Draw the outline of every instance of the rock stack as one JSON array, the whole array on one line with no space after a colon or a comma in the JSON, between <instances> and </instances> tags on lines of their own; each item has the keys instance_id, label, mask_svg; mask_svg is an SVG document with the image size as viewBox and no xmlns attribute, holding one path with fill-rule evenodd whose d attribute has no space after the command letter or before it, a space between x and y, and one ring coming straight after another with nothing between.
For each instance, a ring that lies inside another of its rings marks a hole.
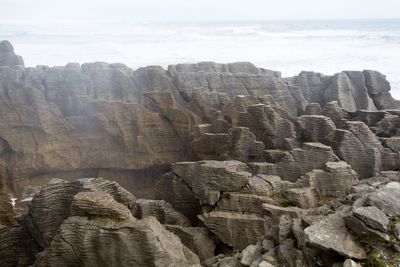
<instances>
[{"instance_id":1,"label":"rock stack","mask_svg":"<svg viewBox=\"0 0 400 267\"><path fill-rule=\"evenodd\" d=\"M10 43L2 41L0 48L0 266L253 266L398 266L400 262L400 102L391 97L389 84L384 75L376 71L346 71L330 76L312 72L302 72L297 76L283 79L279 72L258 68L250 63L219 64L210 62L169 66L167 70L154 66L133 70L122 64L94 63L79 64L71 63L63 67L24 67L22 58L16 56ZM8 195L19 199L14 210L9 203ZM28 197L33 198L27 207L20 200Z\"/></svg>"}]
</instances>

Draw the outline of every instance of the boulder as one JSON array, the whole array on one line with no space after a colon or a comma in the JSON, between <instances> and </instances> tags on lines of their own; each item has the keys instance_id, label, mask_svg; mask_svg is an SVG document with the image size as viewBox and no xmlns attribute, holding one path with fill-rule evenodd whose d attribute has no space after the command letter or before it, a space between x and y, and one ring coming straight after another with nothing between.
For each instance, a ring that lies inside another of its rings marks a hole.
<instances>
[{"instance_id":1,"label":"boulder","mask_svg":"<svg viewBox=\"0 0 400 267\"><path fill-rule=\"evenodd\" d=\"M368 196L367 203L372 206L376 207L387 215L391 217L400 216L400 203L398 200L400 197L400 183L394 182L388 184L382 188L372 193Z\"/></svg>"},{"instance_id":2,"label":"boulder","mask_svg":"<svg viewBox=\"0 0 400 267\"><path fill-rule=\"evenodd\" d=\"M240 263L245 266L249 266L255 261L262 256L261 255L262 248L261 246L253 245L248 245L242 252L242 257Z\"/></svg>"},{"instance_id":3,"label":"boulder","mask_svg":"<svg viewBox=\"0 0 400 267\"><path fill-rule=\"evenodd\" d=\"M359 219L363 222L369 227L379 231L386 232L387 232L389 223L389 220L385 213L379 209L373 206L368 206L370 207L363 207L357 208L353 211L353 215Z\"/></svg>"},{"instance_id":4,"label":"boulder","mask_svg":"<svg viewBox=\"0 0 400 267\"><path fill-rule=\"evenodd\" d=\"M350 233L347 231L343 217L344 216L343 212L339 212L329 216L323 219L319 222L306 228L304 231L306 235L309 239L310 244L324 250L332 250L343 256L355 259L366 259L366 252Z\"/></svg>"}]
</instances>

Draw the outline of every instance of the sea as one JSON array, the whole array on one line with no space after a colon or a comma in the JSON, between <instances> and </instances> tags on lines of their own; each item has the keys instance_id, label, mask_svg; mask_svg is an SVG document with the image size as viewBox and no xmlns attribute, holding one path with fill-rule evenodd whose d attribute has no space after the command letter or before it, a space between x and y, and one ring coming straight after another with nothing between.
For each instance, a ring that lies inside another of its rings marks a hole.
<instances>
[{"instance_id":1,"label":"sea","mask_svg":"<svg viewBox=\"0 0 400 267\"><path fill-rule=\"evenodd\" d=\"M70 62L92 62L99 61L123 63L135 69L150 65L160 65L166 68L170 64L210 61L222 63L245 61L251 62L259 67L281 71L283 76L293 76L303 70L320 72L329 75L345 70L356 70L373 69L384 73L392 86L392 95L400 100L400 18L390 20L310 20L294 21L175 21L163 22L113 21L0 21L0 40L6 39L13 43L16 53L23 56L26 66L44 65L62 66Z\"/></svg>"}]
</instances>

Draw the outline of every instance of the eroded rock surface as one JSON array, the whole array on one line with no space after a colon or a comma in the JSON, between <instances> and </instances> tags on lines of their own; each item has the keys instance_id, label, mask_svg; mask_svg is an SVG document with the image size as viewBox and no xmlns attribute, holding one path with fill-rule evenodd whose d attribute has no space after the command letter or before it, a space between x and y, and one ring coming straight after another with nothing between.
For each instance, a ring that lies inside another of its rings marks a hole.
<instances>
[{"instance_id":1,"label":"eroded rock surface","mask_svg":"<svg viewBox=\"0 0 400 267\"><path fill-rule=\"evenodd\" d=\"M258 68L250 63L219 64L211 62L171 65L165 70L157 65L133 70L124 65L100 62L81 64L71 63L63 67L40 66L25 68L21 57L16 55L10 42L0 43L0 266L199 266L200 262L205 266L353 266L379 263L383 266L399 265L398 233L400 164L400 103L390 96L390 85L383 74L373 70L343 72L330 76L312 72L302 72L297 76L283 79L279 72ZM10 204L10 197L18 197L15 207Z\"/></svg>"}]
</instances>

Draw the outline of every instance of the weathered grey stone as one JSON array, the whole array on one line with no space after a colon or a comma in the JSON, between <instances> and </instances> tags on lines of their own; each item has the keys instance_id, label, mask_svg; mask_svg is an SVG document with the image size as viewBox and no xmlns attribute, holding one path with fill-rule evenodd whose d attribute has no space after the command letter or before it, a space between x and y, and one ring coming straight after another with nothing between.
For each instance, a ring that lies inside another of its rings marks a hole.
<instances>
[{"instance_id":1,"label":"weathered grey stone","mask_svg":"<svg viewBox=\"0 0 400 267\"><path fill-rule=\"evenodd\" d=\"M272 204L276 202L269 197L245 193L241 193L233 192L231 193L227 193L223 194L221 198L217 203L215 207L215 211L230 211L244 213L250 213L263 214L263 209L262 204L267 203Z\"/></svg>"},{"instance_id":2,"label":"weathered grey stone","mask_svg":"<svg viewBox=\"0 0 400 267\"><path fill-rule=\"evenodd\" d=\"M343 267L362 267L362 265L350 259L346 259L343 263Z\"/></svg>"},{"instance_id":3,"label":"weathered grey stone","mask_svg":"<svg viewBox=\"0 0 400 267\"><path fill-rule=\"evenodd\" d=\"M368 204L376 207L382 211L390 217L395 216L400 216L400 202L398 201L400 198L400 183L393 182L388 184L384 187L372 193L368 197L367 202Z\"/></svg>"},{"instance_id":4,"label":"weathered grey stone","mask_svg":"<svg viewBox=\"0 0 400 267\"><path fill-rule=\"evenodd\" d=\"M102 192L78 192L73 198L71 205L71 216L77 216L98 217L111 217L123 220L128 219L133 217L129 209L124 205L118 202L110 195L106 193Z\"/></svg>"},{"instance_id":5,"label":"weathered grey stone","mask_svg":"<svg viewBox=\"0 0 400 267\"><path fill-rule=\"evenodd\" d=\"M190 187L185 183L183 179L179 178L171 173L162 176L155 186L156 198L165 200L173 206L173 208L187 217L192 223L198 221L197 216L200 212L201 208L200 204L198 200L195 196Z\"/></svg>"},{"instance_id":6,"label":"weathered grey stone","mask_svg":"<svg viewBox=\"0 0 400 267\"><path fill-rule=\"evenodd\" d=\"M348 121L344 124L347 130L336 130L335 135L335 140L332 146L335 147L335 153L343 160L350 164L360 177L361 178L368 178L377 174L381 168L381 159L382 145L374 134L363 122Z\"/></svg>"},{"instance_id":7,"label":"weathered grey stone","mask_svg":"<svg viewBox=\"0 0 400 267\"><path fill-rule=\"evenodd\" d=\"M352 186L357 180L357 175L352 169L350 165L343 161L337 162L327 162L325 165L325 170L315 170L308 173L300 178L295 184L301 187L312 187L318 189L321 196L335 197L342 196L346 195L351 190Z\"/></svg>"},{"instance_id":8,"label":"weathered grey stone","mask_svg":"<svg viewBox=\"0 0 400 267\"><path fill-rule=\"evenodd\" d=\"M259 267L274 267L277 265L274 265L264 260L260 262L258 266Z\"/></svg>"},{"instance_id":9,"label":"weathered grey stone","mask_svg":"<svg viewBox=\"0 0 400 267\"><path fill-rule=\"evenodd\" d=\"M264 252L266 252L273 248L274 248L275 244L272 240L264 239L262 242L262 247Z\"/></svg>"},{"instance_id":10,"label":"weathered grey stone","mask_svg":"<svg viewBox=\"0 0 400 267\"><path fill-rule=\"evenodd\" d=\"M302 137L304 141L309 142L317 142L325 144L329 144L335 133L336 127L333 121L328 117L320 115L305 115L298 118L297 121L300 127L302 133Z\"/></svg>"},{"instance_id":11,"label":"weathered grey stone","mask_svg":"<svg viewBox=\"0 0 400 267\"><path fill-rule=\"evenodd\" d=\"M304 115L317 115L321 114L322 110L320 104L318 103L309 103L311 104L307 105L305 110Z\"/></svg>"},{"instance_id":12,"label":"weathered grey stone","mask_svg":"<svg viewBox=\"0 0 400 267\"><path fill-rule=\"evenodd\" d=\"M230 212L213 211L198 216L208 228L224 242L224 243L237 249L242 249L263 239L265 233L269 228L268 223L261 217L251 214L245 214Z\"/></svg>"},{"instance_id":13,"label":"weathered grey stone","mask_svg":"<svg viewBox=\"0 0 400 267\"><path fill-rule=\"evenodd\" d=\"M220 197L220 192L231 192L236 191L248 183L248 179L252 176L251 175L246 164L238 161L201 161L199 162L180 162L173 164L172 169L173 173L186 182L192 190L197 198L204 204L213 205L217 202Z\"/></svg>"},{"instance_id":14,"label":"weathered grey stone","mask_svg":"<svg viewBox=\"0 0 400 267\"><path fill-rule=\"evenodd\" d=\"M310 244L325 250L332 250L346 257L358 259L366 259L366 253L361 246L347 230L343 218L344 214L343 213L336 213L325 218L319 222L313 225L306 228L305 233L309 239Z\"/></svg>"},{"instance_id":15,"label":"weathered grey stone","mask_svg":"<svg viewBox=\"0 0 400 267\"><path fill-rule=\"evenodd\" d=\"M286 191L285 192L285 197L294 205L301 208L305 209L317 207L319 205L320 197L318 192L316 188L307 187L305 188L291 188Z\"/></svg>"},{"instance_id":16,"label":"weathered grey stone","mask_svg":"<svg viewBox=\"0 0 400 267\"><path fill-rule=\"evenodd\" d=\"M363 221L358 218L353 214L344 217L344 220L348 229L360 239L366 240L370 240L373 242L377 240L381 241L382 242L386 242L390 240L389 236L386 234L368 227Z\"/></svg>"},{"instance_id":17,"label":"weathered grey stone","mask_svg":"<svg viewBox=\"0 0 400 267\"><path fill-rule=\"evenodd\" d=\"M288 215L292 217L293 218L297 218L302 212L302 210L296 207L283 207L267 204L263 204L264 212L267 216L269 216L275 220L278 221L281 216L284 215Z\"/></svg>"},{"instance_id":18,"label":"weathered grey stone","mask_svg":"<svg viewBox=\"0 0 400 267\"><path fill-rule=\"evenodd\" d=\"M354 71L346 71L334 75L329 85L324 92L324 98L326 102L337 101L345 110L353 112L360 109L371 110L377 110L373 102L368 93L368 90L365 83L365 78L362 72Z\"/></svg>"},{"instance_id":19,"label":"weathered grey stone","mask_svg":"<svg viewBox=\"0 0 400 267\"><path fill-rule=\"evenodd\" d=\"M388 217L379 209L373 206L369 206L371 207L364 207L356 208L353 212L354 216L361 220L363 222L368 226L376 230L382 231L383 232L387 232L389 221Z\"/></svg>"},{"instance_id":20,"label":"weathered grey stone","mask_svg":"<svg viewBox=\"0 0 400 267\"><path fill-rule=\"evenodd\" d=\"M131 219L122 221L115 221L108 219L101 219L89 220L83 217L70 217L62 224L58 235L56 235L50 245L36 262L34 266L75 266L79 265L92 266L127 266L131 265L140 266L170 266L174 265L185 266L200 266L198 257L187 248L183 246L178 237L168 231L153 217L148 217L142 220Z\"/></svg>"},{"instance_id":21,"label":"weathered grey stone","mask_svg":"<svg viewBox=\"0 0 400 267\"><path fill-rule=\"evenodd\" d=\"M385 79L387 77L376 71L370 70L364 70L363 72L365 79L366 87L368 88L368 92L375 104L378 109L392 109L399 108L399 102L392 98L389 92L391 88L389 82Z\"/></svg>"},{"instance_id":22,"label":"weathered grey stone","mask_svg":"<svg viewBox=\"0 0 400 267\"><path fill-rule=\"evenodd\" d=\"M262 247L257 245L248 245L242 252L242 257L240 263L245 266L249 266L255 261L259 258L261 257Z\"/></svg>"}]
</instances>

